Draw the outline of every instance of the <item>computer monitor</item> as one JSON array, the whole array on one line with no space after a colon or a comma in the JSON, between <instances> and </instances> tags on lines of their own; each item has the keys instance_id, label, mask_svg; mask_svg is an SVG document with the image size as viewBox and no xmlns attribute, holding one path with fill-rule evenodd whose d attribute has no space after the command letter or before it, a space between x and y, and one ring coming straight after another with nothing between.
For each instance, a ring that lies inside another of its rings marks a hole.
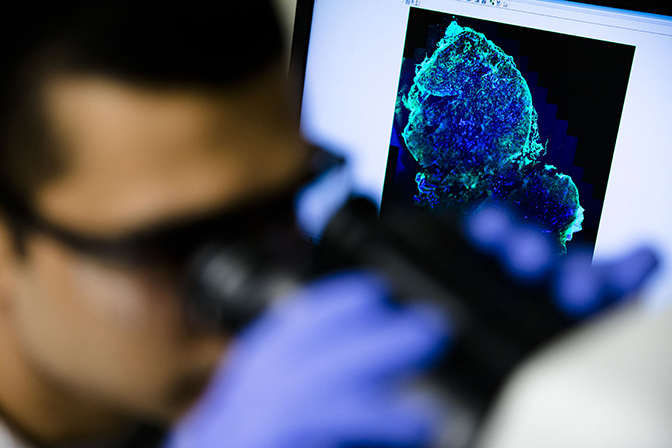
<instances>
[{"instance_id":1,"label":"computer monitor","mask_svg":"<svg viewBox=\"0 0 672 448\"><path fill-rule=\"evenodd\" d=\"M584 3L554 0L298 0L292 68L303 80L301 127L306 139L348 157L354 190L371 198L382 210L395 205L411 205L440 215L448 210L467 214L486 201L501 203L557 240L559 253L590 246L596 261L617 255L639 244L652 244L665 256L672 258L672 86L672 17L637 11L647 6L619 9ZM672 300L672 263L665 263L645 295L649 304L660 304Z\"/></svg>"}]
</instances>

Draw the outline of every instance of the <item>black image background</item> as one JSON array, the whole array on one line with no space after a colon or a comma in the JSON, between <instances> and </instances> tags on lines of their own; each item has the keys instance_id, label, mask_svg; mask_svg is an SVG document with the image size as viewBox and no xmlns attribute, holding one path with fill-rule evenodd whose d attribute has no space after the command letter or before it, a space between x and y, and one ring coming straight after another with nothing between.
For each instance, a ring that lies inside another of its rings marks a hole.
<instances>
[{"instance_id":1,"label":"black image background","mask_svg":"<svg viewBox=\"0 0 672 448\"><path fill-rule=\"evenodd\" d=\"M583 230L574 234L574 239L590 246L594 246L634 56L636 47L626 45L442 13L411 7L399 83L400 91L411 85L417 64L434 51L447 26L455 19L460 26L472 28L481 33L512 57L531 89L535 108L539 114L539 127L542 144L547 144L547 153L540 162L555 165L560 172L571 176L579 190L581 204L585 211ZM388 204L411 204L417 191L415 176L420 167L405 147L400 134L404 125L395 121L388 160L381 210L384 214ZM569 242L568 250L577 245Z\"/></svg>"}]
</instances>

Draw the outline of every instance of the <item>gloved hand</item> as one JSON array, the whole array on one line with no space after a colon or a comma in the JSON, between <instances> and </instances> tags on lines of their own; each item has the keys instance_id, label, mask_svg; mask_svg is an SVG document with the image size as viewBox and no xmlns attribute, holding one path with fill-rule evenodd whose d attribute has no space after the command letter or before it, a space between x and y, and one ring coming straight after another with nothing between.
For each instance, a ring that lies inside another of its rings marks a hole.
<instances>
[{"instance_id":1,"label":"gloved hand","mask_svg":"<svg viewBox=\"0 0 672 448\"><path fill-rule=\"evenodd\" d=\"M240 335L224 360L203 400L173 431L166 448L290 448L330 447L359 445L419 447L428 445L437 432L442 418L438 405L427 397L422 397L403 386L442 354L448 342L448 323L442 312L428 305L391 305L384 281L365 273L349 273L335 276L311 284L298 293L274 306Z\"/></svg>"},{"instance_id":2,"label":"gloved hand","mask_svg":"<svg viewBox=\"0 0 672 448\"><path fill-rule=\"evenodd\" d=\"M593 264L591 250L579 250L563 256L557 256L549 238L532 226L517 221L506 211L490 205L478 211L465 222L465 233L474 246L498 259L512 276L526 282L535 282L546 281L550 282L554 300L559 308L572 317L586 316L609 304L627 297L638 291L646 279L654 272L658 262L658 256L652 248L640 247L625 256L605 262Z\"/></svg>"}]
</instances>

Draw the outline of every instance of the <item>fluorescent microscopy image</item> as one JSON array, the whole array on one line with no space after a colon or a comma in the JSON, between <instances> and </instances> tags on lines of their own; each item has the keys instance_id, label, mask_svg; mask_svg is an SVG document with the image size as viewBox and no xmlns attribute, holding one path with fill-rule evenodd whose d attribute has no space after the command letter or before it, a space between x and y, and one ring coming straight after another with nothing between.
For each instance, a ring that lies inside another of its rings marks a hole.
<instances>
[{"instance_id":1,"label":"fluorescent microscopy image","mask_svg":"<svg viewBox=\"0 0 672 448\"><path fill-rule=\"evenodd\" d=\"M579 190L570 176L559 172L556 167L542 162L546 149L540 138L537 115L530 88L512 58L483 34L452 21L433 53L416 66L412 85L397 107L409 117L401 135L406 147L421 168L415 178L418 190L413 199L417 205L438 213L472 210L486 200L498 202L516 211L555 237L563 251L576 232L580 231L585 213L579 201Z\"/></svg>"},{"instance_id":2,"label":"fluorescent microscopy image","mask_svg":"<svg viewBox=\"0 0 672 448\"><path fill-rule=\"evenodd\" d=\"M476 18L410 7L402 56L380 212L382 217L400 207L458 219L475 211L485 203L498 203L555 240L558 254L595 248L635 53L635 46Z\"/></svg>"}]
</instances>

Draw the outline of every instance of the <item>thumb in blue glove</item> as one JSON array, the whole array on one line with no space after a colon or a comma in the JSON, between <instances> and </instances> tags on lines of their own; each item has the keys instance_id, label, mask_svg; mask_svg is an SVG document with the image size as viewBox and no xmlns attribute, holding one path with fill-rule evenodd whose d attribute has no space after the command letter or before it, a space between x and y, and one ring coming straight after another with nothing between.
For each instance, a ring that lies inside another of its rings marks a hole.
<instances>
[{"instance_id":1,"label":"thumb in blue glove","mask_svg":"<svg viewBox=\"0 0 672 448\"><path fill-rule=\"evenodd\" d=\"M442 415L438 405L427 397L420 397L402 386L427 367L444 351L448 338L447 322L441 311L427 305L391 305L385 284L378 278L362 273L348 273L318 281L274 307L242 333L224 360L203 400L174 430L168 442L168 448L245 448L334 447L347 445L402 446L427 446L438 433Z\"/></svg>"}]
</instances>

